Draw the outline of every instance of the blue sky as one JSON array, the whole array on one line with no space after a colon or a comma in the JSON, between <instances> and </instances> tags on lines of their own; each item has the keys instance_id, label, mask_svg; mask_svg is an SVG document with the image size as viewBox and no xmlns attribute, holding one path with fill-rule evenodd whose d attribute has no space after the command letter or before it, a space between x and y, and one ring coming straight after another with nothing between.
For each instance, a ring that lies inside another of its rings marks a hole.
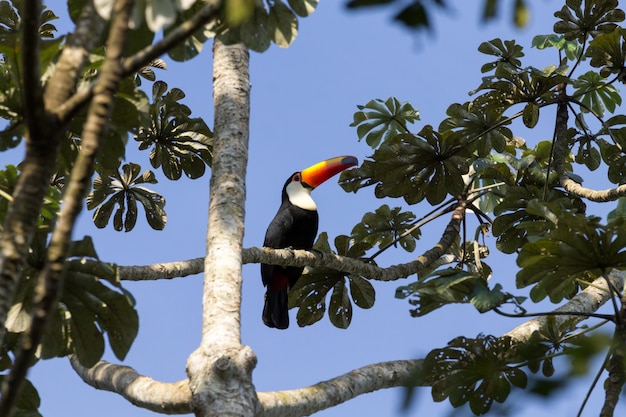
<instances>
[{"instance_id":1,"label":"blue sky","mask_svg":"<svg viewBox=\"0 0 626 417\"><path fill-rule=\"evenodd\" d=\"M480 66L489 58L476 52L480 42L496 38L513 39L528 48L525 53L539 58L524 64L539 67L553 63L555 51L540 53L529 48L533 35L550 33L560 1L533 0L531 25L522 31L512 27L507 8L502 9L505 17L486 26L480 22L478 2L454 1L450 12L436 15L434 35L416 36L392 23L386 11L346 13L342 1L322 1L314 15L300 21L300 34L288 50L273 46L265 53L251 55L252 101L250 147L244 247L261 246L266 227L278 208L282 183L293 172L334 155L353 154L361 160L372 153L367 144L358 142L355 129L349 126L357 106L373 99L394 96L420 110L422 120L415 125L414 132L426 124L439 125L449 104L468 100L468 92L481 84ZM351 327L346 330L335 329L326 317L312 327L300 328L295 325L295 311L291 311L292 326L286 332L267 328L261 322L263 292L258 265L244 265L242 328L243 343L250 345L259 358L253 379L258 391L286 390L311 385L373 362L423 357L429 350L442 346L457 335L503 334L522 322L489 314L480 315L470 306L453 306L418 319L410 318L408 302L393 298L396 287L407 282L375 283L378 299L372 310L355 309ZM140 317L140 333L124 364L158 380L172 382L185 378L185 361L200 341L202 276L195 276L167 281L125 284L136 298ZM162 177L153 189L167 198L168 225L163 233L150 230L142 217L132 233L95 229L89 212L83 212L75 237L93 235L100 258L123 265L139 265L204 257L209 175L200 179L171 182ZM72 371L66 359L55 359L38 364L30 375L42 397L41 411L46 417L69 416L154 416L151 412L134 407L119 396L87 387ZM399 201L375 199L370 190L348 195L332 180L313 192L320 214L320 231L327 231L332 239L339 234L348 234L363 215L385 203L393 207L403 204ZM184 103L212 126L211 44L198 58L186 64L169 63L169 69L157 77L188 93ZM359 415L398 416L403 390L395 389L368 394L317 415L327 417ZM434 243L442 231L441 224L426 227L415 254L396 251L380 258L381 266L407 262ZM410 415L445 416L450 409L449 403L433 403L428 389L419 390ZM549 406L558 415L575 415L590 378ZM498 282L514 292L515 258L498 257L494 262ZM545 415L546 403L516 400L517 416ZM549 123L525 138L531 143L551 137ZM131 151L130 159L148 169L147 155ZM597 415L600 387L585 415ZM421 205L411 208L419 216L431 208ZM131 139L128 149L137 149ZM117 362L110 353L105 359Z\"/></svg>"}]
</instances>

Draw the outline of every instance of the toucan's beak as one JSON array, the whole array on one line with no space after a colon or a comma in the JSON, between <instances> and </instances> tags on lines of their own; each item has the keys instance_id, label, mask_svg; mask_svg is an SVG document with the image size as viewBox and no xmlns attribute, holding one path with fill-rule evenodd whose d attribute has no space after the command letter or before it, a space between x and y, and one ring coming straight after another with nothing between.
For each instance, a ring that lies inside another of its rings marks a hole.
<instances>
[{"instance_id":1,"label":"toucan's beak","mask_svg":"<svg viewBox=\"0 0 626 417\"><path fill-rule=\"evenodd\" d=\"M301 171L301 181L312 188L315 188L333 176L348 168L355 166L358 164L357 158L353 156L340 156L325 160L305 169Z\"/></svg>"}]
</instances>

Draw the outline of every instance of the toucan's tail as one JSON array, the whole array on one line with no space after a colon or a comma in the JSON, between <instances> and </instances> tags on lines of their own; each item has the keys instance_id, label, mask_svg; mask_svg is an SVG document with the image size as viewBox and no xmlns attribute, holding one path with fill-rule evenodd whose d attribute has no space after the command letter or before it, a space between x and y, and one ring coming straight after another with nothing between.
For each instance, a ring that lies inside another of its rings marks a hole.
<instances>
[{"instance_id":1,"label":"toucan's tail","mask_svg":"<svg viewBox=\"0 0 626 417\"><path fill-rule=\"evenodd\" d=\"M273 291L268 288L265 295L265 300L262 317L264 324L272 328L285 329L289 326L288 303L288 292L286 287L278 291Z\"/></svg>"}]
</instances>

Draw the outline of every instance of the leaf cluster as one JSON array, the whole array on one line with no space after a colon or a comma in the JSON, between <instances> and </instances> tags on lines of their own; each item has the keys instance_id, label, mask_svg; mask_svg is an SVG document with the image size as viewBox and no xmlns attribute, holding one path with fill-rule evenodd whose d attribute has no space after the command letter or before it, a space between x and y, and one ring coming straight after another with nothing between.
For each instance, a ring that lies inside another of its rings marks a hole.
<instances>
[{"instance_id":1,"label":"leaf cluster","mask_svg":"<svg viewBox=\"0 0 626 417\"><path fill-rule=\"evenodd\" d=\"M449 342L447 347L431 351L425 358L422 373L419 377L419 382L432 386L432 395L434 400L439 402L448 399L453 407L457 407L468 403L472 412L476 415L481 415L488 412L494 402L503 403L509 395L512 387L525 388L529 379L525 372L518 367L520 359L515 357L516 345L511 338L499 338L481 335L475 339L459 337Z\"/></svg>"},{"instance_id":2,"label":"leaf cluster","mask_svg":"<svg viewBox=\"0 0 626 417\"><path fill-rule=\"evenodd\" d=\"M568 298L576 294L580 288L584 287L594 279L607 273L613 268L622 270L626 268L626 231L624 227L624 219L620 217L603 226L598 217L586 216L576 213L563 213L545 207L544 216L553 218L558 223L553 223L551 228L540 237L525 244L521 249L517 261L521 268L516 277L517 287L533 286L530 293L532 301L539 301L548 296L552 302L558 302L564 298Z\"/></svg>"},{"instance_id":3,"label":"leaf cluster","mask_svg":"<svg viewBox=\"0 0 626 417\"><path fill-rule=\"evenodd\" d=\"M142 185L146 183L153 184L157 183L157 179L152 171L147 170L140 174L141 166L132 163L122 165L122 173L116 170L99 176L94 180L92 192L87 196L87 209L95 209L93 216L94 224L101 229L107 225L114 210L113 221L114 229L118 231L123 229L127 232L133 229L136 223L138 210L138 202L143 206L148 223L154 230L162 230L165 226L167 218L164 208L165 198Z\"/></svg>"},{"instance_id":4,"label":"leaf cluster","mask_svg":"<svg viewBox=\"0 0 626 417\"><path fill-rule=\"evenodd\" d=\"M289 292L289 308L298 307L297 318L298 325L302 327L313 324L321 319L326 311L332 324L339 328L346 328L351 324L353 310L352 303L361 308L368 309L373 306L375 299L375 290L369 281L364 277L324 268L307 268L304 273ZM366 251L372 247L366 243L356 243L347 236L342 235L335 238L334 242L338 255L362 259ZM334 253L330 247L327 234L323 232L318 237L313 249L326 253ZM326 300L329 293L330 299L327 307Z\"/></svg>"},{"instance_id":5,"label":"leaf cluster","mask_svg":"<svg viewBox=\"0 0 626 417\"><path fill-rule=\"evenodd\" d=\"M505 303L513 303L517 305L523 301L524 297L517 297L502 291L502 286L498 283L493 288L489 288L488 282L480 273L463 270L459 268L447 268L437 270L423 279L407 285L398 287L396 291L396 298L403 299L408 299L410 304L415 307L409 311L413 317L420 317L448 304L459 303L470 303L481 313L488 311Z\"/></svg>"},{"instance_id":6,"label":"leaf cluster","mask_svg":"<svg viewBox=\"0 0 626 417\"><path fill-rule=\"evenodd\" d=\"M587 329L577 329L569 320L557 322L553 316L548 316L544 326L523 343L517 342L508 336L498 338L490 335L479 335L475 338L458 337L449 342L446 347L435 349L428 353L414 379L415 385L430 385L434 401L443 401L448 399L452 406L457 407L468 404L473 414L478 415L486 414L495 403L503 403L511 393L512 388L528 388L544 395L571 382L571 377L584 374L588 371L590 357L601 354L609 342L606 334L599 332L589 334ZM548 383L544 380L535 380L531 387L528 374L523 368L534 374L540 373L544 378L552 378L555 373L554 358L564 355L570 359L570 366L565 378Z\"/></svg>"},{"instance_id":7,"label":"leaf cluster","mask_svg":"<svg viewBox=\"0 0 626 417\"><path fill-rule=\"evenodd\" d=\"M180 179L183 171L188 178L195 179L205 174L205 166L210 166L212 162L212 132L201 118L190 118L191 110L179 101L186 96L182 90L175 88L167 91L168 85L162 81L156 81L152 87L152 102L149 111L151 122L148 127L140 127L135 139L139 144L139 150L150 149L150 162L153 168L161 167L165 176L172 181Z\"/></svg>"},{"instance_id":8,"label":"leaf cluster","mask_svg":"<svg viewBox=\"0 0 626 417\"><path fill-rule=\"evenodd\" d=\"M433 30L433 16L438 6L439 10L445 10L447 6L446 0L436 0L428 2L421 0L402 1L400 0L346 0L346 8L357 10L375 6L398 6L394 11L393 20L405 27L415 31L426 30L430 31ZM512 12L511 19L514 24L519 27L523 27L527 25L530 13L525 0L515 0ZM483 0L481 18L483 22L493 20L498 17L498 13L501 3L499 0Z\"/></svg>"},{"instance_id":9,"label":"leaf cluster","mask_svg":"<svg viewBox=\"0 0 626 417\"><path fill-rule=\"evenodd\" d=\"M104 335L108 335L108 340L114 354L120 359L124 359L138 332L138 316L134 306L134 298L118 283L115 266L98 260L91 238L86 237L82 240L73 242L71 253L65 263L65 283L59 306L50 319L50 323L38 353L38 358L45 359L75 354L81 363L87 367L94 365L104 354ZM38 233L33 242L26 265L19 283L17 292L5 324L9 332L19 334L28 330L33 312L33 298L39 284L39 273L46 256L46 233Z\"/></svg>"},{"instance_id":10,"label":"leaf cluster","mask_svg":"<svg viewBox=\"0 0 626 417\"><path fill-rule=\"evenodd\" d=\"M298 33L299 24L298 19L306 17L314 12L319 0L275 0L267 2L246 1L242 8L242 1L225 1L223 21L219 22L215 30L226 45L242 41L248 48L257 52L262 52L268 49L273 43L280 47L286 48L292 44Z\"/></svg>"}]
</instances>

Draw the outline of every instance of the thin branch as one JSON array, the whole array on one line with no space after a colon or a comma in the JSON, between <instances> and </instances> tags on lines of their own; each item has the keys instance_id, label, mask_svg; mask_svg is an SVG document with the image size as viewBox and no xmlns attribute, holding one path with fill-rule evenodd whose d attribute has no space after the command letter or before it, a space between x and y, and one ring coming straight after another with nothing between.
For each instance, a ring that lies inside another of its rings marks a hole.
<instances>
[{"instance_id":1,"label":"thin branch","mask_svg":"<svg viewBox=\"0 0 626 417\"><path fill-rule=\"evenodd\" d=\"M597 385L598 382L601 376L604 372L606 364L610 356L610 350L606 353L605 358L600 367L596 373L594 379L590 385L584 398L580 406L576 417L581 417L585 407L589 400L593 391Z\"/></svg>"},{"instance_id":2,"label":"thin branch","mask_svg":"<svg viewBox=\"0 0 626 417\"><path fill-rule=\"evenodd\" d=\"M177 27L168 33L162 40L139 51L124 61L123 68L124 77L130 75L137 71L148 63L162 55L188 38L195 32L219 16L222 0L212 0L210 1L204 0L205 6L198 11L188 20L182 23Z\"/></svg>"},{"instance_id":3,"label":"thin branch","mask_svg":"<svg viewBox=\"0 0 626 417\"><path fill-rule=\"evenodd\" d=\"M454 204L450 204L456 199L451 197L450 199L441 204L437 207L418 220L408 229L397 237L391 242L381 248L375 253L366 259L371 261L405 237L432 221L447 213L451 212L454 208Z\"/></svg>"},{"instance_id":4,"label":"thin branch","mask_svg":"<svg viewBox=\"0 0 626 417\"><path fill-rule=\"evenodd\" d=\"M553 311L533 313L508 313L503 311L498 308L494 308L493 311L496 313L505 317L514 318L527 318L536 317L559 316L582 316L586 318L596 318L608 321L615 321L615 315L582 312L572 311Z\"/></svg>"}]
</instances>

